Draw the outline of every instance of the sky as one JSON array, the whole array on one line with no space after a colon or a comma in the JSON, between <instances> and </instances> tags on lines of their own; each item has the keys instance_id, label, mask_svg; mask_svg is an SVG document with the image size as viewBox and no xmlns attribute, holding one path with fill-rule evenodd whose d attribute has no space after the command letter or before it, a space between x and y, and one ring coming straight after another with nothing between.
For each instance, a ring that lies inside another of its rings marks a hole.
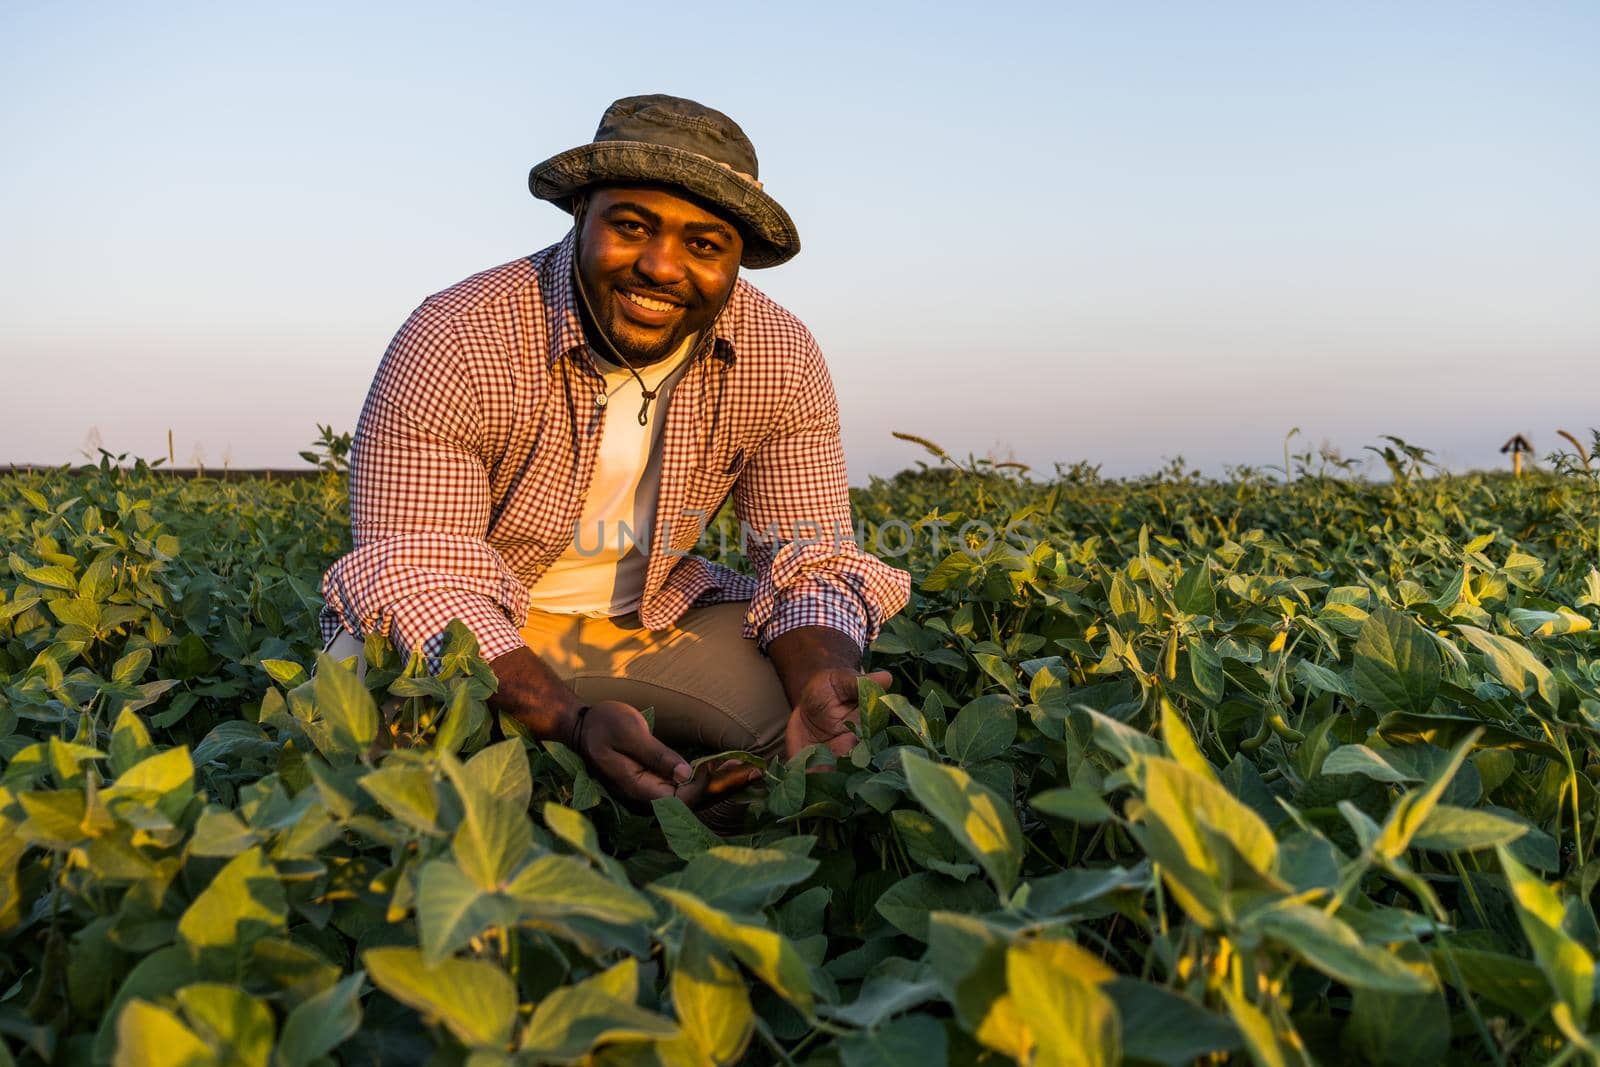
<instances>
[{"instance_id":1,"label":"sky","mask_svg":"<svg viewBox=\"0 0 1600 1067\"><path fill-rule=\"evenodd\" d=\"M793 262L745 276L805 321L823 346L838 394L854 482L929 458L891 430L931 437L952 453L1020 460L1046 476L1056 463L1091 462L1113 477L1150 472L1177 457L1209 474L1282 462L1283 442L1360 457L1386 433L1429 448L1452 469L1501 466L1500 443L1522 431L1543 455L1600 420L1600 3L1432 2L825 3L687 5L498 3L78 3L6 0L0 6L0 345L7 414L0 422L0 462L68 463L96 450L162 457L171 429L178 464L293 467L322 424L350 431L387 340L420 300L468 275L559 241L570 219L526 192L529 165L587 140L611 99L651 91L691 97L733 115L755 142L766 187L796 219L805 249Z\"/></svg>"}]
</instances>

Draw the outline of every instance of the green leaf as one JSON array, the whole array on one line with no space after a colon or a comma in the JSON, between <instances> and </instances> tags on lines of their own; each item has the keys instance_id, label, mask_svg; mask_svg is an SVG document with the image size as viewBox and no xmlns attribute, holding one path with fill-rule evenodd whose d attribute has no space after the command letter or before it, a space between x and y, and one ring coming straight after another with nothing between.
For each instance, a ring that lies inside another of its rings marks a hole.
<instances>
[{"instance_id":1,"label":"green leaf","mask_svg":"<svg viewBox=\"0 0 1600 1067\"><path fill-rule=\"evenodd\" d=\"M919 872L900 880L882 893L873 907L896 928L914 938L927 941L933 914L944 911L964 911L981 912L994 907L997 902L991 888L981 881L961 882L949 877L931 872Z\"/></svg>"},{"instance_id":2,"label":"green leaf","mask_svg":"<svg viewBox=\"0 0 1600 1067\"><path fill-rule=\"evenodd\" d=\"M1476 742L1479 735L1474 733L1466 736L1455 748L1448 759L1425 785L1408 791L1391 809L1378 837L1371 846L1374 854L1386 860L1392 860L1401 855L1410 845L1412 839L1428 817Z\"/></svg>"},{"instance_id":3,"label":"green leaf","mask_svg":"<svg viewBox=\"0 0 1600 1067\"><path fill-rule=\"evenodd\" d=\"M180 746L145 758L119 776L112 786L103 791L102 798L110 810L119 814L126 803L140 804L154 809L173 822L178 821L194 794L194 768L188 747Z\"/></svg>"},{"instance_id":4,"label":"green leaf","mask_svg":"<svg viewBox=\"0 0 1600 1067\"><path fill-rule=\"evenodd\" d=\"M358 970L331 987L306 999L289 1012L284 1024L276 1052L277 1067L308 1067L357 1033L362 1021L360 995L365 979L365 973Z\"/></svg>"},{"instance_id":5,"label":"green leaf","mask_svg":"<svg viewBox=\"0 0 1600 1067\"><path fill-rule=\"evenodd\" d=\"M1350 926L1317 908L1301 904L1290 904L1272 908L1253 917L1252 925L1259 932L1298 954L1302 960L1317 970L1353 988L1397 994L1429 993L1435 986L1430 973L1418 973L1397 956L1382 948L1366 945Z\"/></svg>"},{"instance_id":6,"label":"green leaf","mask_svg":"<svg viewBox=\"0 0 1600 1067\"><path fill-rule=\"evenodd\" d=\"M1272 1019L1232 985L1224 984L1220 991L1228 1013L1239 1030L1250 1057L1258 1067L1311 1067L1312 1061L1305 1053L1297 1034L1280 1034Z\"/></svg>"},{"instance_id":7,"label":"green leaf","mask_svg":"<svg viewBox=\"0 0 1600 1067\"><path fill-rule=\"evenodd\" d=\"M722 843L721 838L703 824L678 797L664 797L652 801L652 808L670 849L680 859L686 861L703 852Z\"/></svg>"},{"instance_id":8,"label":"green leaf","mask_svg":"<svg viewBox=\"0 0 1600 1067\"><path fill-rule=\"evenodd\" d=\"M308 677L304 667L296 661L277 659L261 659L260 664L274 682L286 689L293 688L305 682Z\"/></svg>"},{"instance_id":9,"label":"green leaf","mask_svg":"<svg viewBox=\"0 0 1600 1067\"><path fill-rule=\"evenodd\" d=\"M736 965L717 949L700 927L690 924L685 930L670 980L672 1003L681 1027L703 1055L718 1067L738 1062L748 1045L754 1030L755 1017L745 982Z\"/></svg>"},{"instance_id":10,"label":"green leaf","mask_svg":"<svg viewBox=\"0 0 1600 1067\"><path fill-rule=\"evenodd\" d=\"M945 997L954 1007L957 1019L967 1031L976 1032L996 1000L1005 993L1005 957L1008 939L988 923L971 915L959 912L937 911L927 917L926 936L929 946L926 958L934 979L938 982Z\"/></svg>"},{"instance_id":11,"label":"green leaf","mask_svg":"<svg viewBox=\"0 0 1600 1067\"><path fill-rule=\"evenodd\" d=\"M188 845L189 854L197 856L224 857L236 856L258 842L261 838L235 812L214 806L208 806L199 817Z\"/></svg>"},{"instance_id":12,"label":"green leaf","mask_svg":"<svg viewBox=\"0 0 1600 1067\"><path fill-rule=\"evenodd\" d=\"M87 566L78 581L78 592L81 597L94 601L103 601L115 588L115 571L112 557L107 554L96 559Z\"/></svg>"},{"instance_id":13,"label":"green leaf","mask_svg":"<svg viewBox=\"0 0 1600 1067\"><path fill-rule=\"evenodd\" d=\"M1593 1002L1595 981L1595 960L1588 950L1565 930L1566 909L1556 891L1546 885L1501 847L1497 852L1511 892L1519 921L1537 962L1559 999L1566 1004L1578 1020L1587 1020Z\"/></svg>"},{"instance_id":14,"label":"green leaf","mask_svg":"<svg viewBox=\"0 0 1600 1067\"><path fill-rule=\"evenodd\" d=\"M452 839L452 851L462 871L485 891L503 889L510 876L533 846L532 827L525 803L490 789L504 783L504 779L491 778L481 785L477 776L449 754L439 754L440 762L455 787L463 808L463 815ZM491 769L500 765L491 763Z\"/></svg>"},{"instance_id":15,"label":"green leaf","mask_svg":"<svg viewBox=\"0 0 1600 1067\"><path fill-rule=\"evenodd\" d=\"M188 907L179 920L177 929L192 958L206 970L231 976L240 960L247 958L254 940L284 929L288 902L277 872L258 846L230 860Z\"/></svg>"},{"instance_id":16,"label":"green leaf","mask_svg":"<svg viewBox=\"0 0 1600 1067\"><path fill-rule=\"evenodd\" d=\"M1113 820L1114 814L1103 798L1097 792L1081 786L1047 790L1030 798L1029 805L1043 814L1085 825L1096 825Z\"/></svg>"},{"instance_id":17,"label":"green leaf","mask_svg":"<svg viewBox=\"0 0 1600 1067\"><path fill-rule=\"evenodd\" d=\"M424 965L435 966L490 926L507 925L516 919L516 909L501 895L484 890L448 859L436 859L422 865L415 901L420 944Z\"/></svg>"},{"instance_id":18,"label":"green leaf","mask_svg":"<svg viewBox=\"0 0 1600 1067\"><path fill-rule=\"evenodd\" d=\"M215 1048L226 1050L230 1067L266 1067L272 1052L275 1028L271 1010L263 1001L234 986L214 983L197 983L177 990L176 997L194 1031Z\"/></svg>"},{"instance_id":19,"label":"green leaf","mask_svg":"<svg viewBox=\"0 0 1600 1067\"><path fill-rule=\"evenodd\" d=\"M1320 692L1330 692L1354 699L1356 695L1342 677L1334 671L1307 660L1300 660L1295 665L1294 672L1297 679L1310 689Z\"/></svg>"},{"instance_id":20,"label":"green leaf","mask_svg":"<svg viewBox=\"0 0 1600 1067\"><path fill-rule=\"evenodd\" d=\"M1015 884L1021 864L1023 845L1022 833L1009 800L1003 800L959 768L934 763L909 749L903 754L902 764L913 795L981 865L1002 893L1009 893Z\"/></svg>"},{"instance_id":21,"label":"green leaf","mask_svg":"<svg viewBox=\"0 0 1600 1067\"><path fill-rule=\"evenodd\" d=\"M427 834L441 833L438 823L438 799L432 774L424 767L389 759L384 765L360 777L358 784L392 815L404 824Z\"/></svg>"},{"instance_id":22,"label":"green leaf","mask_svg":"<svg viewBox=\"0 0 1600 1067\"><path fill-rule=\"evenodd\" d=\"M1121 1061L1121 1028L1116 1006L1102 987L1114 977L1113 971L1078 945L1067 941L1036 939L1013 944L1006 952L1007 989L1028 1023L1033 1051L1029 1061L1035 1067L1113 1067Z\"/></svg>"},{"instance_id":23,"label":"green leaf","mask_svg":"<svg viewBox=\"0 0 1600 1067\"><path fill-rule=\"evenodd\" d=\"M875 1030L841 1037L838 1046L843 1067L944 1067L949 1061L948 1039L942 1022L927 1015L913 1015L896 1019Z\"/></svg>"},{"instance_id":24,"label":"green leaf","mask_svg":"<svg viewBox=\"0 0 1600 1067\"><path fill-rule=\"evenodd\" d=\"M22 570L22 577L29 582L44 587L64 590L73 593L77 593L77 582L71 571L59 565L49 565Z\"/></svg>"},{"instance_id":25,"label":"green leaf","mask_svg":"<svg viewBox=\"0 0 1600 1067\"><path fill-rule=\"evenodd\" d=\"M1161 735L1168 752L1175 761L1197 775L1215 781L1216 771L1201 752L1182 715L1169 699L1164 696L1159 700L1160 712Z\"/></svg>"},{"instance_id":26,"label":"green leaf","mask_svg":"<svg viewBox=\"0 0 1600 1067\"><path fill-rule=\"evenodd\" d=\"M1519 698L1526 698L1535 692L1549 708L1559 707L1559 697L1554 676L1529 650L1515 641L1472 626L1458 625L1454 628L1483 655L1485 664L1500 683Z\"/></svg>"},{"instance_id":27,"label":"green leaf","mask_svg":"<svg viewBox=\"0 0 1600 1067\"><path fill-rule=\"evenodd\" d=\"M1398 709L1421 714L1429 710L1440 685L1442 670L1440 655L1432 640L1410 616L1379 606L1373 610L1358 632L1351 669L1352 689L1362 702L1380 712Z\"/></svg>"},{"instance_id":28,"label":"green leaf","mask_svg":"<svg viewBox=\"0 0 1600 1067\"><path fill-rule=\"evenodd\" d=\"M690 893L652 885L651 891L665 899L725 948L776 992L802 1012L809 1014L814 1000L814 994L805 963L789 940L777 932L711 907Z\"/></svg>"},{"instance_id":29,"label":"green leaf","mask_svg":"<svg viewBox=\"0 0 1600 1067\"><path fill-rule=\"evenodd\" d=\"M638 1007L632 1002L637 986L637 961L629 958L591 979L557 989L538 1003L521 1043L521 1052L534 1056L538 1062L579 1063L597 1046L618 1041L663 1041L677 1038L681 1032L672 1021Z\"/></svg>"},{"instance_id":30,"label":"green leaf","mask_svg":"<svg viewBox=\"0 0 1600 1067\"><path fill-rule=\"evenodd\" d=\"M1436 851L1471 851L1509 844L1527 833L1530 828L1527 824L1482 810L1439 804L1428 814L1410 842L1412 847Z\"/></svg>"},{"instance_id":31,"label":"green leaf","mask_svg":"<svg viewBox=\"0 0 1600 1067\"><path fill-rule=\"evenodd\" d=\"M1354 1052L1362 1062L1390 1067L1411 1067L1418 1064L1436 1064L1445 1061L1451 1035L1450 1015L1442 992L1408 996L1357 988L1354 992L1353 1008L1344 1029L1343 1040L1345 1048Z\"/></svg>"},{"instance_id":32,"label":"green leaf","mask_svg":"<svg viewBox=\"0 0 1600 1067\"><path fill-rule=\"evenodd\" d=\"M1186 641L1191 679L1202 696L1214 702L1220 701L1224 692L1226 680L1222 659L1212 646L1198 635L1192 635Z\"/></svg>"},{"instance_id":33,"label":"green leaf","mask_svg":"<svg viewBox=\"0 0 1600 1067\"><path fill-rule=\"evenodd\" d=\"M425 965L418 950L403 946L368 949L361 957L374 984L390 996L446 1026L457 1039L470 1048L503 1049L510 1041L512 1028L516 1021L517 997L511 978L492 963L479 960L445 959L433 968Z\"/></svg>"},{"instance_id":34,"label":"green leaf","mask_svg":"<svg viewBox=\"0 0 1600 1067\"><path fill-rule=\"evenodd\" d=\"M1384 759L1383 755L1363 745L1351 744L1337 747L1325 758L1321 770L1322 774L1358 774L1384 783L1406 783L1420 781L1418 777L1408 771L1397 768Z\"/></svg>"},{"instance_id":35,"label":"green leaf","mask_svg":"<svg viewBox=\"0 0 1600 1067\"><path fill-rule=\"evenodd\" d=\"M1116 1006L1121 1023L1122 1050L1125 1060L1179 1067L1185 1067L1213 1053L1234 1051L1242 1045L1237 1030L1228 1020L1215 1015L1188 998L1165 988L1128 977L1118 977L1104 987Z\"/></svg>"},{"instance_id":36,"label":"green leaf","mask_svg":"<svg viewBox=\"0 0 1600 1067\"><path fill-rule=\"evenodd\" d=\"M534 788L525 748L519 738L512 738L482 749L466 762L467 775L480 787L517 810L527 812Z\"/></svg>"},{"instance_id":37,"label":"green leaf","mask_svg":"<svg viewBox=\"0 0 1600 1067\"><path fill-rule=\"evenodd\" d=\"M210 1067L221 1063L203 1040L171 1011L142 1000L135 999L128 1002L118 1017L116 1045L112 1061L113 1067Z\"/></svg>"},{"instance_id":38,"label":"green leaf","mask_svg":"<svg viewBox=\"0 0 1600 1067\"><path fill-rule=\"evenodd\" d=\"M112 682L129 685L137 683L146 671L152 659L152 651L147 648L140 648L129 652L120 657L113 666L111 673Z\"/></svg>"},{"instance_id":39,"label":"green leaf","mask_svg":"<svg viewBox=\"0 0 1600 1067\"><path fill-rule=\"evenodd\" d=\"M1152 756L1143 759L1145 793L1140 818L1146 850L1161 867L1162 873L1183 909L1204 925L1211 927L1230 914L1229 893L1235 888L1276 885L1277 844L1265 821L1213 779L1208 779L1171 760Z\"/></svg>"},{"instance_id":40,"label":"green leaf","mask_svg":"<svg viewBox=\"0 0 1600 1067\"><path fill-rule=\"evenodd\" d=\"M976 698L965 705L950 723L944 738L944 749L951 758L964 766L1001 755L1009 749L1016 736L1017 726L1014 700L1005 695L992 694Z\"/></svg>"},{"instance_id":41,"label":"green leaf","mask_svg":"<svg viewBox=\"0 0 1600 1067\"><path fill-rule=\"evenodd\" d=\"M968 875L978 873L976 865L962 862L962 853L952 836L938 823L922 811L910 808L900 808L891 812L891 820L896 834L910 859L921 867L963 879Z\"/></svg>"},{"instance_id":42,"label":"green leaf","mask_svg":"<svg viewBox=\"0 0 1600 1067\"><path fill-rule=\"evenodd\" d=\"M323 721L331 727L332 733L318 748L329 758L356 758L367 752L376 739L380 722L379 712L373 698L352 669L346 668L326 653L318 652L312 690L318 711Z\"/></svg>"},{"instance_id":43,"label":"green leaf","mask_svg":"<svg viewBox=\"0 0 1600 1067\"><path fill-rule=\"evenodd\" d=\"M1592 630L1593 624L1588 618L1563 608L1553 612L1514 608L1507 612L1512 622L1524 636L1550 637Z\"/></svg>"},{"instance_id":44,"label":"green leaf","mask_svg":"<svg viewBox=\"0 0 1600 1067\"><path fill-rule=\"evenodd\" d=\"M1174 587L1173 594L1174 602L1179 609L1192 616L1209 616L1216 612L1216 600L1206 561L1203 560L1186 566Z\"/></svg>"},{"instance_id":45,"label":"green leaf","mask_svg":"<svg viewBox=\"0 0 1600 1067\"><path fill-rule=\"evenodd\" d=\"M1551 986L1538 964L1517 956L1453 945L1447 956L1441 947L1431 952L1438 973L1448 975L1452 963L1472 992L1525 1019L1538 1018L1546 1012L1555 998Z\"/></svg>"},{"instance_id":46,"label":"green leaf","mask_svg":"<svg viewBox=\"0 0 1600 1067\"><path fill-rule=\"evenodd\" d=\"M736 912L754 914L773 903L783 891L806 880L818 867L819 861L774 849L752 849L721 845L694 856L680 872L657 883L690 892L712 906Z\"/></svg>"},{"instance_id":47,"label":"green leaf","mask_svg":"<svg viewBox=\"0 0 1600 1067\"><path fill-rule=\"evenodd\" d=\"M829 1009L826 1013L833 1019L865 1029L877 1029L894 1016L939 997L942 989L924 965L897 958L891 958L877 968L864 983L852 1002L842 1007Z\"/></svg>"},{"instance_id":48,"label":"green leaf","mask_svg":"<svg viewBox=\"0 0 1600 1067\"><path fill-rule=\"evenodd\" d=\"M656 912L651 903L636 891L597 872L585 862L570 856L547 853L532 860L512 878L506 889L507 895L520 904L522 916L539 918L581 916L615 924L655 922Z\"/></svg>"},{"instance_id":49,"label":"green leaf","mask_svg":"<svg viewBox=\"0 0 1600 1067\"><path fill-rule=\"evenodd\" d=\"M114 725L109 750L110 767L113 773L120 775L155 752L150 735L143 721L136 712L125 708L119 714Z\"/></svg>"}]
</instances>

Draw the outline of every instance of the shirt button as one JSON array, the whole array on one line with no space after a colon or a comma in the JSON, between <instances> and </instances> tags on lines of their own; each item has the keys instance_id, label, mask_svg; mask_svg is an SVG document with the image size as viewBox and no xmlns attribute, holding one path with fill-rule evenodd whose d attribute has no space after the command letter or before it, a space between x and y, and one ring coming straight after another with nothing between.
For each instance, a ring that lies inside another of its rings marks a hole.
<instances>
[{"instance_id":1,"label":"shirt button","mask_svg":"<svg viewBox=\"0 0 1600 1067\"><path fill-rule=\"evenodd\" d=\"M605 393L596 394L595 401L596 406L603 408L607 405L607 397Z\"/></svg>"}]
</instances>

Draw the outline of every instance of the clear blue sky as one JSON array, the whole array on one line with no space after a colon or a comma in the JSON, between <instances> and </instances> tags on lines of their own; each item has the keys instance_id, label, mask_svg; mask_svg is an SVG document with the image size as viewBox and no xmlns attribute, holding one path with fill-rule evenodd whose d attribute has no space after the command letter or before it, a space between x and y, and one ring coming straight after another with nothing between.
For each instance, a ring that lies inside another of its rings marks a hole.
<instances>
[{"instance_id":1,"label":"clear blue sky","mask_svg":"<svg viewBox=\"0 0 1600 1067\"><path fill-rule=\"evenodd\" d=\"M74 460L93 431L112 450L159 456L172 427L180 461L289 466L321 422L351 429L386 340L427 293L560 239L567 217L525 192L528 165L587 139L612 98L655 90L693 97L732 114L755 140L768 188L797 219L806 249L793 263L749 277L810 324L828 356L842 404L853 477L890 472L921 457L888 431L912 430L960 451L1008 453L1040 467L1087 458L1115 474L1147 472L1178 453L1205 468L1279 462L1288 429L1354 454L1387 432L1433 448L1456 467L1498 465L1501 440L1523 430L1543 453L1560 443L1552 431L1600 425L1600 6L1591 2L1443 3L722 4L703 17L693 5L65 3L6 0L0 13L0 370L7 385L0 462Z\"/></svg>"}]
</instances>

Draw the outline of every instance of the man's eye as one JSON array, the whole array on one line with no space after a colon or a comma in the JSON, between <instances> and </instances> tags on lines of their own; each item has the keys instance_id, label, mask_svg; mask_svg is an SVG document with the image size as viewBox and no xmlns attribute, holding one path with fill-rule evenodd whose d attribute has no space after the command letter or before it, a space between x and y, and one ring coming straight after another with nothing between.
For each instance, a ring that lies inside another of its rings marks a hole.
<instances>
[{"instance_id":1,"label":"man's eye","mask_svg":"<svg viewBox=\"0 0 1600 1067\"><path fill-rule=\"evenodd\" d=\"M703 238L691 240L690 245L695 251L708 255L713 255L719 253L722 249L717 243Z\"/></svg>"},{"instance_id":2,"label":"man's eye","mask_svg":"<svg viewBox=\"0 0 1600 1067\"><path fill-rule=\"evenodd\" d=\"M646 228L642 223L632 220L613 220L613 226L620 232L632 235L645 233Z\"/></svg>"}]
</instances>

